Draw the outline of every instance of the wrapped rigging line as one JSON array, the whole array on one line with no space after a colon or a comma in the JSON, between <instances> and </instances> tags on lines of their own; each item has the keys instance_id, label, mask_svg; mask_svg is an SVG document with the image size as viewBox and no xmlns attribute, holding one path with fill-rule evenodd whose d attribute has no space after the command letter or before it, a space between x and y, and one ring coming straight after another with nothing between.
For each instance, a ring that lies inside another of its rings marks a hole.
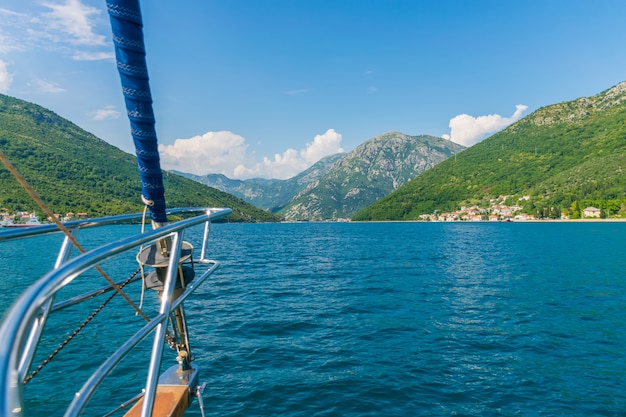
<instances>
[{"instance_id":1,"label":"wrapped rigging line","mask_svg":"<svg viewBox=\"0 0 626 417\"><path fill-rule=\"evenodd\" d=\"M110 17L118 71L121 79L122 88L134 143L142 189L142 199L149 208L151 220L158 225L167 223L166 208L163 180L158 149L158 144L146 59L146 53L143 35L143 26L140 8L138 0L107 0L107 6Z\"/></svg>"}]
</instances>

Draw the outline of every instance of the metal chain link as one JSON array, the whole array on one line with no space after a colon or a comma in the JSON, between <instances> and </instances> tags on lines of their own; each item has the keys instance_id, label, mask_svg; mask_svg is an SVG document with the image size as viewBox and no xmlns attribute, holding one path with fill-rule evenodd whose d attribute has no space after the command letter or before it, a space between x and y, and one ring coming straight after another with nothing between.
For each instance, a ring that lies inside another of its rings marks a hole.
<instances>
[{"instance_id":1,"label":"metal chain link","mask_svg":"<svg viewBox=\"0 0 626 417\"><path fill-rule=\"evenodd\" d=\"M100 312L119 292L113 292L110 297L106 300L84 321L79 325L77 329L52 352L33 372L24 379L23 384L25 385L47 365L69 342ZM140 272L141 268L139 268L125 281L119 285L120 289L124 287Z\"/></svg>"}]
</instances>

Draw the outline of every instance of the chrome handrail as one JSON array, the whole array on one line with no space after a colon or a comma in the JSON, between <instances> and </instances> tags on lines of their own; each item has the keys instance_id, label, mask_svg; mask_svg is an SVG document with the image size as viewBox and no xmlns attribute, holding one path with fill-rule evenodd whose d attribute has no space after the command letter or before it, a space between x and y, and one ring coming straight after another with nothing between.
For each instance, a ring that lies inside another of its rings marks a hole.
<instances>
[{"instance_id":1,"label":"chrome handrail","mask_svg":"<svg viewBox=\"0 0 626 417\"><path fill-rule=\"evenodd\" d=\"M108 359L95 372L76 395L66 412L67 416L80 415L93 393L106 375L128 354L133 347L156 329L146 386L142 416L148 416L153 406L156 389L156 384L167 320L171 312L177 307L218 267L219 263L205 258L206 241L208 237L208 224L231 213L230 209L185 208L169 210L167 214L190 213L202 213L193 217L98 247L71 259L65 259L68 249L65 244L61 249L54 269L30 286L14 303L7 312L0 326L0 416L21 416L23 412L23 368L25 363L29 364L31 358L24 357L33 354L34 349L28 344L37 343L42 327L56 293L69 284L78 276L109 259L150 242L165 238L172 238L172 253L163 291L159 313L131 337ZM172 299L178 259L184 231L190 227L206 223L202 246L202 253L198 263L208 265L207 270L188 285L178 298ZM76 229L114 224L140 218L142 213L132 215L114 216L105 218L64 223L70 229ZM57 232L55 225L44 225L26 230L0 234L0 241Z\"/></svg>"},{"instance_id":2,"label":"chrome handrail","mask_svg":"<svg viewBox=\"0 0 626 417\"><path fill-rule=\"evenodd\" d=\"M85 219L63 222L63 226L69 230L90 228L141 220L145 216L142 212L128 214L104 217L93 219ZM30 227L5 229L0 227L0 242L54 233L60 232L55 223L50 223ZM188 213L195 213L210 210L229 210L231 209L209 208L202 208L189 207L185 208L176 208L166 210L167 215L176 215Z\"/></svg>"}]
</instances>

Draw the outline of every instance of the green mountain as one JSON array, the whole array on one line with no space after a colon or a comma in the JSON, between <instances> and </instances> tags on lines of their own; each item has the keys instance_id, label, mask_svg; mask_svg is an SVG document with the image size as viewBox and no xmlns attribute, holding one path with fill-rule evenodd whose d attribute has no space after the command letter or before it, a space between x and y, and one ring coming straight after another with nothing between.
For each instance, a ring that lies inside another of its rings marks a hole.
<instances>
[{"instance_id":1,"label":"green mountain","mask_svg":"<svg viewBox=\"0 0 626 417\"><path fill-rule=\"evenodd\" d=\"M135 157L116 148L43 107L0 94L0 149L54 213L85 212L91 217L142 211L141 190ZM169 207L211 206L232 208L233 212L226 221L277 221L277 217L261 210L229 194L210 188L174 174L164 173L166 200ZM0 207L13 211L17 210L30 211L36 210L36 205L4 166L0 164Z\"/></svg>"},{"instance_id":2,"label":"green mountain","mask_svg":"<svg viewBox=\"0 0 626 417\"><path fill-rule=\"evenodd\" d=\"M289 200L306 186L326 174L334 163L345 154L336 154L325 157L303 172L291 178L285 180L256 178L244 180L231 179L221 174L210 174L202 176L174 171L175 173L236 196L260 208L274 212L285 206Z\"/></svg>"},{"instance_id":3,"label":"green mountain","mask_svg":"<svg viewBox=\"0 0 626 417\"><path fill-rule=\"evenodd\" d=\"M327 174L317 180L312 182L292 199L279 213L287 220L293 221L310 220L333 220L350 217L355 213L380 198L388 194L420 173L436 165L464 148L459 145L441 138L426 135L418 136L411 136L396 132L389 132L368 140L350 152L333 165Z\"/></svg>"},{"instance_id":4,"label":"green mountain","mask_svg":"<svg viewBox=\"0 0 626 417\"><path fill-rule=\"evenodd\" d=\"M461 205L474 204L487 206L490 199L505 195L517 204L523 204L524 211L542 216L547 212L560 214L563 210L574 218L580 215L581 208L591 205L602 209L612 215L620 215L626 212L626 128L626 81L595 96L543 107L505 129L425 172L390 194L355 215L353 220L416 220L420 214L457 210Z\"/></svg>"}]
</instances>

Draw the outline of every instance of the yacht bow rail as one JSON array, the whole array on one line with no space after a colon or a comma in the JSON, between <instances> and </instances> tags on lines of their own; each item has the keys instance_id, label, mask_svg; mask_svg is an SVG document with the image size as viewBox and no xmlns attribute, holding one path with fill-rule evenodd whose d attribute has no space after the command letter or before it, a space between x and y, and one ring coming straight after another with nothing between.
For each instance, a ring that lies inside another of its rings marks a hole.
<instances>
[{"instance_id":1,"label":"yacht bow rail","mask_svg":"<svg viewBox=\"0 0 626 417\"><path fill-rule=\"evenodd\" d=\"M231 208L181 208L168 210L168 214L194 213L194 216L162 227L106 244L70 259L72 244L67 235L59 250L53 269L26 289L7 311L0 326L0 416L20 416L24 415L24 382L34 356L36 348L50 313L82 302L104 292L112 290L112 287L105 287L60 301L54 300L57 293L82 274L95 268L102 263L120 256L134 249L138 250L148 245L156 246L163 241L168 241L167 268L161 265L164 277L162 287L158 314L150 319L130 338L119 344L118 349L96 369L79 390L65 412L65 416L80 416L105 377L141 342L154 334L140 415L144 417L151 416L157 399L157 385L169 385L168 378L176 384L187 383L189 396L196 394L198 376L197 367L188 363L183 367L182 362L191 360L188 343L182 342L187 351L179 354L179 367L174 366L158 377L168 325L174 315L183 325L173 330L185 339L186 327L182 305L183 301L215 271L219 263L206 257L211 222L230 214ZM183 244L184 232L191 227L204 224L200 257L190 261L201 268L200 274L188 283L182 283L182 288L176 289L178 277L182 281L181 258L185 258ZM142 218L142 213L70 222L63 224L75 234L81 229L134 221ZM16 239L58 232L56 225L43 225L25 230L9 230L0 232L0 242Z\"/></svg>"}]
</instances>

